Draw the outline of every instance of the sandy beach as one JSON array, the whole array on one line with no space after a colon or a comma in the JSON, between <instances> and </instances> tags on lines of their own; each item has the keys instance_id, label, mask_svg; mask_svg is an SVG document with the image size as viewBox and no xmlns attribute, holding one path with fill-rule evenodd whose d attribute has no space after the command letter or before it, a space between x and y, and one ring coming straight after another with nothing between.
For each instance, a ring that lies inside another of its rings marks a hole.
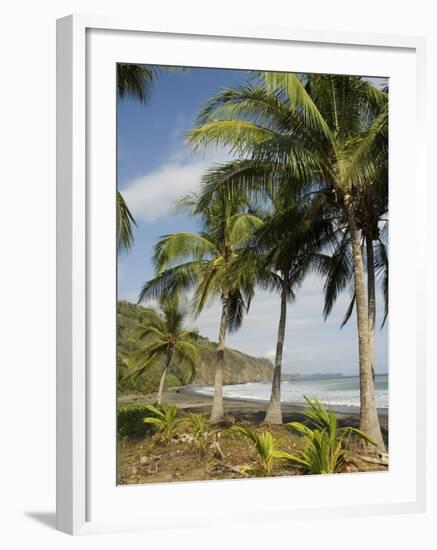
<instances>
[{"instance_id":1,"label":"sandy beach","mask_svg":"<svg viewBox=\"0 0 437 550\"><path fill-rule=\"evenodd\" d=\"M241 473L241 468L256 463L256 455L246 441L235 436L232 430L235 425L251 426L256 431L266 429L262 425L268 402L262 401L224 398L225 422L221 425L215 427L216 440L220 442L221 456L216 456L210 448L206 457L202 457L192 444L176 438L170 445L150 436L120 438L118 444L118 484L156 483L182 481L222 479L240 479L245 476ZM201 413L208 417L211 409L212 397L197 393L193 387L178 387L167 390L163 397L164 402L175 405L185 413L190 412ZM348 453L342 472L386 471L387 465L372 458L364 459L361 453ZM270 425L268 429L275 439L281 450L295 453L297 449L302 449L303 439L283 426ZM284 422L305 421L304 406L285 403L282 405ZM339 426L359 427L359 410L351 407L348 411L336 412ZM122 395L118 401L119 406L134 404L153 403L156 399L156 394L142 395ZM299 468L291 468L277 460L271 476L303 475ZM383 411L387 414L379 414L384 439L388 449L388 418L387 411Z\"/></svg>"},{"instance_id":2,"label":"sandy beach","mask_svg":"<svg viewBox=\"0 0 437 550\"><path fill-rule=\"evenodd\" d=\"M164 393L163 402L174 404L182 410L206 413L210 411L212 403L212 396L198 394L192 386L170 388ZM225 414L234 417L237 421L244 420L255 423L261 423L268 405L266 401L224 398ZM359 409L351 407L336 407L335 411L340 424L358 427L359 423ZM282 407L284 422L299 421L304 421L304 406L290 403L283 403ZM155 393L143 396L137 395L131 395L119 396L118 405L133 403L152 403L156 398ZM384 438L387 443L388 435L388 409L379 409L378 411Z\"/></svg>"}]
</instances>

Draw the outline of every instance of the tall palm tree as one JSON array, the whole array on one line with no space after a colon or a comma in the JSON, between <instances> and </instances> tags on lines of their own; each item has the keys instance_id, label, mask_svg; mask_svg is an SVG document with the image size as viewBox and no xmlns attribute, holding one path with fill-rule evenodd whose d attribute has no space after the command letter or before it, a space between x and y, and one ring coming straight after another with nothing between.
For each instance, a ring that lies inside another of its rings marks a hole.
<instances>
[{"instance_id":1,"label":"tall palm tree","mask_svg":"<svg viewBox=\"0 0 437 550\"><path fill-rule=\"evenodd\" d=\"M327 75L300 75L288 73L261 73L256 84L223 91L209 101L199 116L198 126L189 133L188 140L196 146L220 145L228 148L241 159L223 166L222 175L207 173L201 203L207 203L215 192L226 190L229 195L234 191L263 192L290 176L298 193L320 193L320 210L328 192L333 196L338 211L344 218L350 235L359 344L360 397L360 428L370 435L381 450L385 449L377 414L369 338L368 308L360 230L357 219L357 209L363 190L374 184L386 159L386 150L377 150L376 143L385 137L388 117L387 94L358 77ZM251 161L259 161L258 171Z\"/></svg>"},{"instance_id":2,"label":"tall palm tree","mask_svg":"<svg viewBox=\"0 0 437 550\"><path fill-rule=\"evenodd\" d=\"M372 158L380 158L372 178L368 177L369 185L361 186L355 208L357 224L362 236L362 246L366 253L368 315L369 337L369 348L373 374L375 369L375 338L376 316L376 281L379 279L384 301L384 315L382 325L384 325L388 314L388 256L387 252L388 230L388 222L384 218L388 211L388 144L387 125L385 122L372 141L372 146L366 154ZM341 239L332 241L333 248L332 257L326 257L328 262L322 262L322 272L325 277L325 302L324 313L325 319L329 314L336 299L340 292L353 282L353 265L351 251L350 235L343 219L338 219L344 228L341 234ZM352 298L341 326L345 324L351 316L355 305L355 293L352 291ZM384 119L387 113L383 110Z\"/></svg>"},{"instance_id":3,"label":"tall palm tree","mask_svg":"<svg viewBox=\"0 0 437 550\"><path fill-rule=\"evenodd\" d=\"M142 314L143 319L141 325L137 330L134 336L140 344L139 349L133 353L128 362L129 366L134 368L133 375L140 376L153 366L162 365L157 400L157 404L161 403L167 373L173 366L184 378L184 371L188 369L190 373L189 380L194 377L200 358L197 343L198 335L196 331L184 328L184 321L187 316L187 310L180 305L178 298L174 294L171 298L161 299L160 304L161 311L147 310Z\"/></svg>"},{"instance_id":4,"label":"tall palm tree","mask_svg":"<svg viewBox=\"0 0 437 550\"><path fill-rule=\"evenodd\" d=\"M316 253L324 244L327 238L331 238L332 229L331 222L325 219L309 220L306 215L307 208L305 204L296 204L295 197L290 195L288 187L284 186L275 193L269 196L270 209L262 216L263 223L254 233L237 261L245 270L249 269L256 274L257 284L265 289L278 293L280 297L280 311L278 325L271 394L264 422L270 424L282 424L281 389L282 367L288 304L294 301L296 291L313 265Z\"/></svg>"},{"instance_id":5,"label":"tall palm tree","mask_svg":"<svg viewBox=\"0 0 437 550\"><path fill-rule=\"evenodd\" d=\"M225 339L227 332L237 330L241 325L244 314L249 308L254 289L254 277L249 271L241 272L235 269L235 261L248 238L261 223L257 217L249 212L241 199L230 202L223 196L218 195L208 207L197 213L201 219L202 231L198 234L181 232L165 236L155 245L156 277L145 283L139 297L139 302L148 299L183 291L193 291L193 309L195 317L199 315L207 303L218 298L221 303L221 311L215 370L214 396L210 419L210 423L218 423L224 420L223 392ZM185 201L192 204L188 208L192 213L196 213L196 200Z\"/></svg>"},{"instance_id":6,"label":"tall palm tree","mask_svg":"<svg viewBox=\"0 0 437 550\"><path fill-rule=\"evenodd\" d=\"M383 324L387 318L388 310L388 256L386 246L388 235L388 222L382 223L382 217L388 212L388 126L385 119L382 127L376 137L372 139L372 144L367 154L375 157L383 151L384 155L374 171L373 181L360 192L357 210L357 221L365 243L367 266L367 286L369 341L369 349L372 372L374 374L376 365L375 342L376 318L376 281L379 274L383 293L385 310ZM383 233L383 239L381 239L381 228Z\"/></svg>"},{"instance_id":7,"label":"tall palm tree","mask_svg":"<svg viewBox=\"0 0 437 550\"><path fill-rule=\"evenodd\" d=\"M360 226L362 234L362 248L365 252L367 277L368 320L369 328L369 345L373 373L375 368L375 341L376 319L376 285L378 281L382 292L384 311L381 328L385 325L388 314L388 287L389 269L387 248L388 236L388 224L380 219L375 225L364 227ZM339 230L330 243L331 250L318 254L318 270L325 280L324 288L325 294L324 315L325 321L331 312L335 302L342 291L349 288L351 295L351 300L340 327L341 328L350 320L355 306L355 293L353 289L353 264L350 237L347 228Z\"/></svg>"}]
</instances>

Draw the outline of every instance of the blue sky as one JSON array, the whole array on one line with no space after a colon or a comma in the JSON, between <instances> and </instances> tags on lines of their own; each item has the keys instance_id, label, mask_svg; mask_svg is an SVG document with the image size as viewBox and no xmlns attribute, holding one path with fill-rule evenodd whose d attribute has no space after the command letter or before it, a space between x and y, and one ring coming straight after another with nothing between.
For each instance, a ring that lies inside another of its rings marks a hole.
<instances>
[{"instance_id":1,"label":"blue sky","mask_svg":"<svg viewBox=\"0 0 437 550\"><path fill-rule=\"evenodd\" d=\"M118 186L133 213L138 225L135 231L135 243L132 252L119 256L118 267L118 297L135 303L142 284L154 274L151 259L153 245L161 235L183 230L192 231L197 228L194 221L184 216L175 216L170 210L175 198L197 189L202 173L213 164L230 158L226 151L214 150L194 154L184 143L184 133L192 127L201 104L222 87L242 84L247 81L247 72L241 71L210 69L190 69L183 72L162 72L155 83L149 100L145 105L126 97L118 103ZM297 373L332 372L358 374L357 339L355 317L341 331L339 327L350 298L347 293L341 296L327 322L322 319L323 298L321 281L314 276L309 276L299 291L296 302L288 308L284 371ZM259 291L252 304L251 309L240 331L228 336L227 344L252 355L273 357L279 311L279 298L275 295ZM219 304L213 304L191 323L198 328L201 334L213 340L217 339L219 316ZM387 372L387 327L377 333L377 372Z\"/></svg>"}]
</instances>

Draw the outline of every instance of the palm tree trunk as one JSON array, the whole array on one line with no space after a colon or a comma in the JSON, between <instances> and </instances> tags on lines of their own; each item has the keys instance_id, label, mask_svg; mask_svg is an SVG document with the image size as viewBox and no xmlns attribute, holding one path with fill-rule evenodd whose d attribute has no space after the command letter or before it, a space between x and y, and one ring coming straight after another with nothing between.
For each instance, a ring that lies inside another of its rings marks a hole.
<instances>
[{"instance_id":1,"label":"palm tree trunk","mask_svg":"<svg viewBox=\"0 0 437 550\"><path fill-rule=\"evenodd\" d=\"M369 351L373 380L375 375L375 335L376 313L375 282L375 273L374 258L373 241L370 235L366 235L367 274L368 302L368 317L369 347Z\"/></svg>"},{"instance_id":2,"label":"palm tree trunk","mask_svg":"<svg viewBox=\"0 0 437 550\"><path fill-rule=\"evenodd\" d=\"M352 248L357 318L359 346L360 399L360 429L366 433L377 445L378 450L385 452L385 446L383 440L376 407L375 393L369 344L368 307L366 293L363 260L359 233L357 228L352 204L350 195L344 196L344 205L350 232Z\"/></svg>"},{"instance_id":3,"label":"palm tree trunk","mask_svg":"<svg viewBox=\"0 0 437 550\"><path fill-rule=\"evenodd\" d=\"M214 394L213 402L210 419L210 423L219 423L224 421L223 390L224 368L224 355L226 330L228 311L228 295L224 293L222 300L222 310L217 351L215 371Z\"/></svg>"},{"instance_id":4,"label":"palm tree trunk","mask_svg":"<svg viewBox=\"0 0 437 550\"><path fill-rule=\"evenodd\" d=\"M281 373L283 348L285 333L287 309L287 303L286 274L282 282L280 317L278 328L276 350L274 367L270 402L265 417L264 422L270 424L283 424L281 405Z\"/></svg>"},{"instance_id":5,"label":"palm tree trunk","mask_svg":"<svg viewBox=\"0 0 437 550\"><path fill-rule=\"evenodd\" d=\"M166 359L164 367L162 371L160 381L157 399L157 403L158 405L162 403L162 399L165 381L166 374L170 364L172 356L172 352L170 350L166 355Z\"/></svg>"}]
</instances>

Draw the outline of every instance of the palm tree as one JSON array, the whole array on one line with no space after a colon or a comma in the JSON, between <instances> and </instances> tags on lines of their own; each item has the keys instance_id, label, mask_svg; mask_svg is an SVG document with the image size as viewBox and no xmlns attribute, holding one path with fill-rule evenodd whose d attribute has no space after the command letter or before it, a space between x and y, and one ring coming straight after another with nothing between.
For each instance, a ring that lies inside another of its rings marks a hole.
<instances>
[{"instance_id":1,"label":"palm tree","mask_svg":"<svg viewBox=\"0 0 437 550\"><path fill-rule=\"evenodd\" d=\"M374 375L375 367L375 338L376 316L376 282L379 278L384 300L384 315L382 325L384 325L388 314L388 256L387 251L388 223L382 219L388 210L388 139L386 119L386 110L383 110L381 126L376 136L372 136L371 145L367 154L371 159L380 158L373 172L373 178L367 176L369 184L361 187L355 206L357 224L362 236L362 247L366 252L368 316L369 350L372 371ZM350 259L350 240L346 225L342 242L334 252L332 269L328 267L325 288L326 292L325 309L325 318L327 317L340 290L344 288L348 282L353 281L353 265ZM341 326L345 324L351 316L355 303L355 293L352 291L352 299Z\"/></svg>"},{"instance_id":2,"label":"palm tree","mask_svg":"<svg viewBox=\"0 0 437 550\"><path fill-rule=\"evenodd\" d=\"M256 275L258 285L265 289L278 293L280 297L280 312L278 326L271 395L264 422L270 424L282 424L281 395L281 376L288 304L294 301L295 293L309 270L313 267L314 257L327 238L331 236L332 228L329 220L308 220L306 216L306 205L296 204L293 197L285 186L269 197L271 207L264 217L264 223L253 235L241 256L242 269L251 269Z\"/></svg>"},{"instance_id":3,"label":"palm tree","mask_svg":"<svg viewBox=\"0 0 437 550\"><path fill-rule=\"evenodd\" d=\"M162 402L162 398L167 372L174 366L183 376L188 368L190 374L189 381L193 379L200 359L197 344L198 335L196 331L184 328L184 321L187 315L187 310L180 305L178 297L174 295L170 298L162 299L160 303L161 312L159 313L151 309L144 311L141 325L137 330L135 336L140 345L139 349L129 358L129 366L134 368L133 376L140 376L153 366L162 365L157 401L158 405Z\"/></svg>"},{"instance_id":4,"label":"palm tree","mask_svg":"<svg viewBox=\"0 0 437 550\"><path fill-rule=\"evenodd\" d=\"M381 328L385 325L388 314L388 279L389 275L387 246L388 236L388 223L381 224L376 221L375 225L369 225L361 228L362 236L362 247L366 252L367 284L369 339L370 353L373 373L375 368L375 341L376 319L376 281L380 284L384 302L384 313ZM331 253L318 253L318 271L324 278L325 303L323 312L325 320L331 312L334 304L341 292L349 287L352 297L340 327L341 329L351 318L355 304L355 293L353 289L353 264L350 237L347 229L340 229L330 242Z\"/></svg>"},{"instance_id":5,"label":"palm tree","mask_svg":"<svg viewBox=\"0 0 437 550\"><path fill-rule=\"evenodd\" d=\"M199 315L207 303L218 298L221 303L221 311L215 370L214 397L210 420L211 424L222 422L224 418L223 395L224 360L226 333L240 328L244 314L249 308L254 289L254 276L248 271L242 273L235 269L234 264L244 244L261 222L257 217L249 212L242 199L227 201L225 197L219 195L202 211L197 210L197 198L190 197L182 203L191 213L200 216L203 230L198 234L182 232L165 236L155 245L155 255L156 277L145 283L139 297L139 302L148 299L183 291L193 291L193 310L195 317Z\"/></svg>"},{"instance_id":6,"label":"palm tree","mask_svg":"<svg viewBox=\"0 0 437 550\"><path fill-rule=\"evenodd\" d=\"M222 175L217 176L217 171L206 175L201 203L207 203L215 192L226 190L230 197L234 191L258 193L278 185L290 176L297 193L313 193L319 195L319 209L313 206L312 210L316 215L321 212L329 193L344 218L350 235L359 344L360 392L360 426L376 443L381 451L385 448L377 415L369 338L368 309L363 258L357 212L363 191L376 184L386 159L386 149L379 150L375 145L384 140L388 117L388 95L359 77L327 75L300 75L288 73L260 73L257 84L223 91L209 101L199 116L198 125L188 135L188 141L197 146L220 145L228 148L241 159L223 166Z\"/></svg>"},{"instance_id":7,"label":"palm tree","mask_svg":"<svg viewBox=\"0 0 437 550\"><path fill-rule=\"evenodd\" d=\"M370 354L373 374L375 367L376 290L376 281L379 279L384 301L384 315L382 325L384 325L388 314L388 256L387 252L388 230L388 224L384 217L388 211L388 143L387 126L385 122L377 135L373 138L370 150L367 154L372 158L380 158L369 185L361 186L355 207L357 224L362 236L362 247L366 252L369 341ZM328 261L322 262L322 273L325 277L325 298L324 317L328 316L337 297L341 291L353 282L353 267L350 238L347 226L341 213L338 221L343 227L340 240L334 239L332 243L333 247L332 257L324 256ZM355 305L355 292L352 290L352 298L341 327L350 319ZM383 111L384 121L387 113Z\"/></svg>"},{"instance_id":8,"label":"palm tree","mask_svg":"<svg viewBox=\"0 0 437 550\"><path fill-rule=\"evenodd\" d=\"M386 123L373 141L370 153L375 157L381 150L386 152L378 166L379 170L376 171L372 185L368 185L360 194L357 212L357 221L365 242L367 266L367 285L369 340L369 349L372 372L374 376L376 363L375 348L376 313L376 280L379 275L383 294L385 311L382 326L385 322L388 314L388 257L386 245L388 237L388 221L381 227L381 220L388 210L388 127ZM381 229L383 235L381 239Z\"/></svg>"}]
</instances>

